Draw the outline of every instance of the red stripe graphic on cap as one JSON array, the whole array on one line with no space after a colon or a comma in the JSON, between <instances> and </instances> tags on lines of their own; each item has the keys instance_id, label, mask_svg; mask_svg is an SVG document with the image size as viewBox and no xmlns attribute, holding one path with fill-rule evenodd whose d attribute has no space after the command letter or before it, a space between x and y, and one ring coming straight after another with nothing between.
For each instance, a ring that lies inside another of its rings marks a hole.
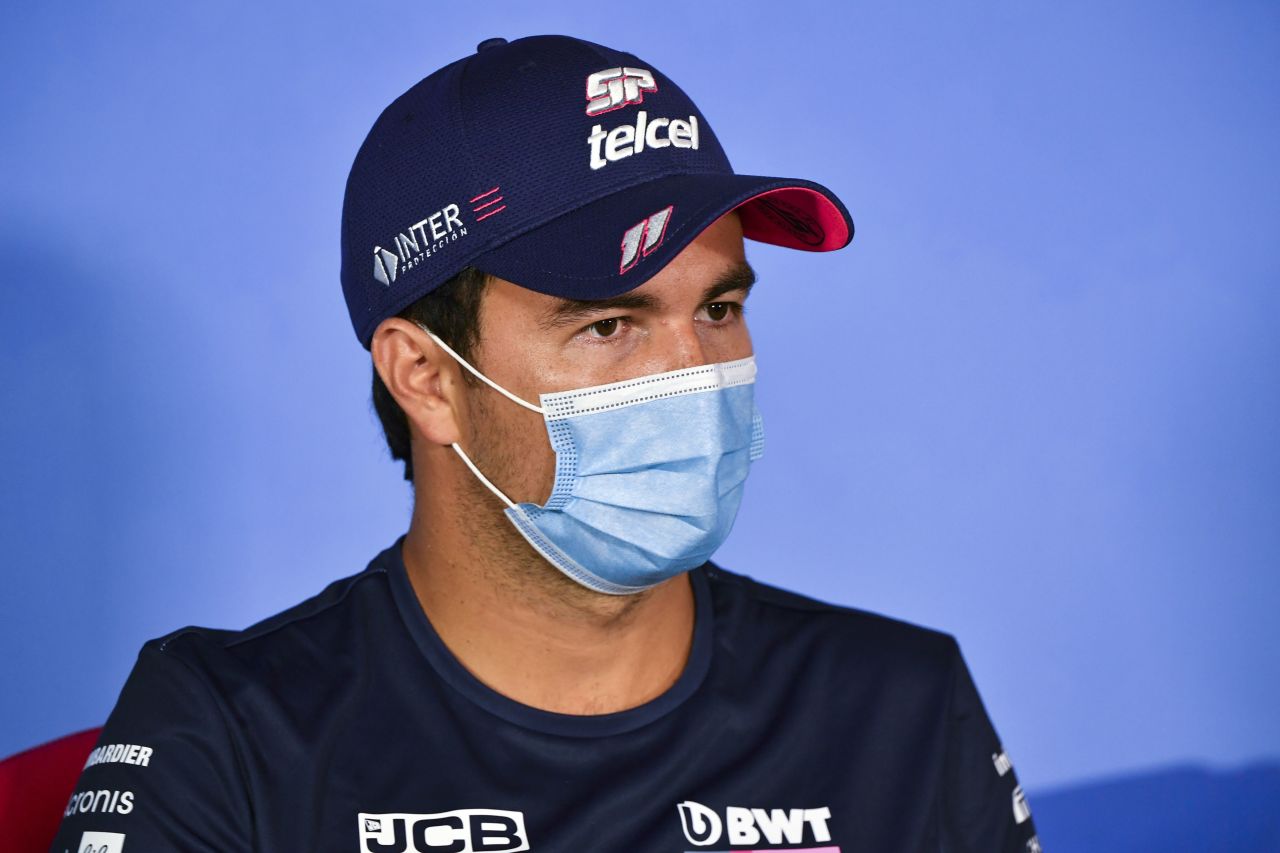
<instances>
[{"instance_id":1,"label":"red stripe graphic on cap","mask_svg":"<svg viewBox=\"0 0 1280 853\"><path fill-rule=\"evenodd\" d=\"M496 186L470 199L473 214L479 213L484 209L484 213L476 217L476 223L506 209L506 205L502 204L489 210L485 210L503 201L504 196L495 194L499 192L500 187ZM483 199L488 199L479 204L475 204Z\"/></svg>"}]
</instances>

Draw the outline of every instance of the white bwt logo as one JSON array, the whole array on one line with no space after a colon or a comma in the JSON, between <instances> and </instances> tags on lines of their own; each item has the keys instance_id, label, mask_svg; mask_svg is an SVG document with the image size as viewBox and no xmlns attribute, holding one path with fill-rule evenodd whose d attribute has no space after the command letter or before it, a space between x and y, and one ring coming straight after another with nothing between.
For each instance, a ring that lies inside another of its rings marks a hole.
<instances>
[{"instance_id":1,"label":"white bwt logo","mask_svg":"<svg viewBox=\"0 0 1280 853\"><path fill-rule=\"evenodd\" d=\"M646 69L625 67L615 67L587 75L586 96L588 100L586 111L587 116L594 116L632 104L643 103L644 92L657 92L657 86L652 72Z\"/></svg>"},{"instance_id":2,"label":"white bwt logo","mask_svg":"<svg viewBox=\"0 0 1280 853\"><path fill-rule=\"evenodd\" d=\"M693 846L706 846L718 843L724 834L729 845L784 844L799 844L809 840L816 843L830 842L831 836L828 825L831 815L829 807L801 809L726 807L723 821L718 811L693 801L685 801L677 805L685 837Z\"/></svg>"},{"instance_id":3,"label":"white bwt logo","mask_svg":"<svg viewBox=\"0 0 1280 853\"><path fill-rule=\"evenodd\" d=\"M640 257L648 255L661 244L673 207L668 206L631 227L624 233L621 244L622 254L620 268L620 273L625 273L634 266Z\"/></svg>"}]
</instances>

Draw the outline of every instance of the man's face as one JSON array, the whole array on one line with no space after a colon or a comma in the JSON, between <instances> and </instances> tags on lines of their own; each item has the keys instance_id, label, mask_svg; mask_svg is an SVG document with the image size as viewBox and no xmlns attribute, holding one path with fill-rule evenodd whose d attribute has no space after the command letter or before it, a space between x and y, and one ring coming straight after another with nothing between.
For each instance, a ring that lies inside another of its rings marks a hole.
<instances>
[{"instance_id":1,"label":"man's face","mask_svg":"<svg viewBox=\"0 0 1280 853\"><path fill-rule=\"evenodd\" d=\"M745 261L741 225L733 212L713 223L651 280L620 296L597 302L573 302L531 291L500 279L490 281L481 304L479 344L474 354L477 369L519 397L536 404L541 393L575 389L698 365L735 360L753 354L742 306L754 277ZM546 502L553 485L555 462L542 417L501 397L486 386L469 386L463 446L481 469L514 501Z\"/></svg>"}]
</instances>

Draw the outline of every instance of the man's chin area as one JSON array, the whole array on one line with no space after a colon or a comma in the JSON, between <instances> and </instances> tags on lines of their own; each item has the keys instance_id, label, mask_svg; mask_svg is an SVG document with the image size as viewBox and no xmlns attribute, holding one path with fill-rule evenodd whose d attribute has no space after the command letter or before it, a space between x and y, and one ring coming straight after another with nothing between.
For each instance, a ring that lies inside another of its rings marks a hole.
<instances>
[{"instance_id":1,"label":"man's chin area","mask_svg":"<svg viewBox=\"0 0 1280 853\"><path fill-rule=\"evenodd\" d=\"M642 605L663 593L670 584L683 582L680 575L651 587L633 593L619 594L604 593L587 587L562 572L529 547L538 584L543 590L548 600L558 607L569 611L561 617L579 618L583 621L610 626L622 627L629 623Z\"/></svg>"}]
</instances>

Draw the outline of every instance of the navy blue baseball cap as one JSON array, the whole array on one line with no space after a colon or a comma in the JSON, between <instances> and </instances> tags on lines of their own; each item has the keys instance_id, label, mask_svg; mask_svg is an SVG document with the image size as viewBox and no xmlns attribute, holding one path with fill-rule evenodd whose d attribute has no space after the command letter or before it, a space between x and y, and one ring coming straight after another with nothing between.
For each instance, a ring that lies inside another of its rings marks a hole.
<instances>
[{"instance_id":1,"label":"navy blue baseball cap","mask_svg":"<svg viewBox=\"0 0 1280 853\"><path fill-rule=\"evenodd\" d=\"M735 174L708 121L684 92L655 67L631 54L567 36L547 35L482 41L476 52L433 73L402 94L382 112L356 155L346 186L342 221L341 282L356 335L367 350L376 327L468 266L541 293L579 300L607 299L645 283L720 216L737 209L746 238L806 251L830 251L847 245L855 230L847 209L829 189L808 180Z\"/></svg>"}]
</instances>

